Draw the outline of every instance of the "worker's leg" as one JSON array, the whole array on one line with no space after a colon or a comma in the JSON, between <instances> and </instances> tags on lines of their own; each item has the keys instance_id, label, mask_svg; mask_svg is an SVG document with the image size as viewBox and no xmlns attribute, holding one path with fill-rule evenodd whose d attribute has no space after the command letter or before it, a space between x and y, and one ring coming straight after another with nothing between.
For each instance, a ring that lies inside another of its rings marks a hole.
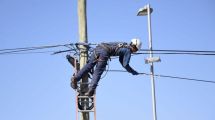
<instances>
[{"instance_id":1,"label":"worker's leg","mask_svg":"<svg viewBox=\"0 0 215 120\"><path fill-rule=\"evenodd\" d=\"M91 56L89 60L85 66L84 64L84 66L75 76L75 78L78 80L76 81L80 81L80 80L83 76L84 75L88 73L96 64L97 61L95 57L94 58L94 54L92 55Z\"/></svg>"},{"instance_id":2,"label":"worker's leg","mask_svg":"<svg viewBox=\"0 0 215 120\"><path fill-rule=\"evenodd\" d=\"M107 64L108 56L106 55L104 56L100 56L96 66L95 70L93 74L92 80L90 85L89 88L88 92L86 94L87 96L91 96L93 95L96 88L101 77L101 76L105 69Z\"/></svg>"},{"instance_id":3,"label":"worker's leg","mask_svg":"<svg viewBox=\"0 0 215 120\"><path fill-rule=\"evenodd\" d=\"M77 82L81 80L80 79L92 69L96 64L97 60L95 56L95 53L93 53L90 57L90 58L86 65L73 77L72 78L71 82L71 86L73 89L77 89Z\"/></svg>"},{"instance_id":4,"label":"worker's leg","mask_svg":"<svg viewBox=\"0 0 215 120\"><path fill-rule=\"evenodd\" d=\"M101 77L101 76L105 69L107 64L107 61L101 61L103 62L98 62L95 70L93 76L91 84L92 88L92 89L96 89L96 87Z\"/></svg>"}]
</instances>

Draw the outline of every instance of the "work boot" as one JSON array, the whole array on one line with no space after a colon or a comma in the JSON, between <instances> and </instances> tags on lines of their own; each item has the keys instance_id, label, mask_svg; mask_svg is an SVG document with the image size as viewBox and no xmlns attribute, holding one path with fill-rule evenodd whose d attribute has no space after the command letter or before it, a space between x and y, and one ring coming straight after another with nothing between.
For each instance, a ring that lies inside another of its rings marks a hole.
<instances>
[{"instance_id":1,"label":"work boot","mask_svg":"<svg viewBox=\"0 0 215 120\"><path fill-rule=\"evenodd\" d=\"M93 96L95 91L96 90L90 89L89 88L88 92L85 93L85 96Z\"/></svg>"},{"instance_id":2,"label":"work boot","mask_svg":"<svg viewBox=\"0 0 215 120\"><path fill-rule=\"evenodd\" d=\"M71 80L71 86L73 89L77 89L78 85L77 87L77 79L74 77L72 77Z\"/></svg>"}]
</instances>

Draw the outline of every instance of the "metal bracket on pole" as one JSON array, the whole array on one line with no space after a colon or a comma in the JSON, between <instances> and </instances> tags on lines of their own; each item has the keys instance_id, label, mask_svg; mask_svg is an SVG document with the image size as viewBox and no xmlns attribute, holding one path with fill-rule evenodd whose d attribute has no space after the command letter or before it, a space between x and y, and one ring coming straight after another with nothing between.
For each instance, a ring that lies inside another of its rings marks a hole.
<instances>
[{"instance_id":1,"label":"metal bracket on pole","mask_svg":"<svg viewBox=\"0 0 215 120\"><path fill-rule=\"evenodd\" d=\"M155 62L161 62L161 61L160 57L150 57L145 59L145 63L147 64Z\"/></svg>"}]
</instances>

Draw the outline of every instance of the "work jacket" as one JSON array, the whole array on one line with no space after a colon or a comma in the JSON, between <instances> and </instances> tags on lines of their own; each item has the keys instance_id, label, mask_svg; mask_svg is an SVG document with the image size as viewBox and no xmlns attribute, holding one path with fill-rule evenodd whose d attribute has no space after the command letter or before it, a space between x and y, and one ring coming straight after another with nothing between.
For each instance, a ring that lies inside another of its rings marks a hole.
<instances>
[{"instance_id":1,"label":"work jacket","mask_svg":"<svg viewBox=\"0 0 215 120\"><path fill-rule=\"evenodd\" d=\"M109 57L114 56L119 56L119 60L121 64L127 71L131 73L135 73L136 72L132 67L131 68L129 64L132 52L131 49L130 45L126 44L128 43L122 42L111 42L109 43L101 43L99 46L104 49L104 50L108 52L109 56Z\"/></svg>"}]
</instances>

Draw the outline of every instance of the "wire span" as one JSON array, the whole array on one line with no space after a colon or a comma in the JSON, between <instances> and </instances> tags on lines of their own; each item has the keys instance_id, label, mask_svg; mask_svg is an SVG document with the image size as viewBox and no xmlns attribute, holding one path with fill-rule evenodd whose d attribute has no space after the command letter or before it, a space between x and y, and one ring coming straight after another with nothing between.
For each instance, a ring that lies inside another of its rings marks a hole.
<instances>
[{"instance_id":1,"label":"wire span","mask_svg":"<svg viewBox=\"0 0 215 120\"><path fill-rule=\"evenodd\" d=\"M210 56L214 56L215 54L215 53L197 53L183 52L182 53L176 52L155 52L152 54L158 54L171 55L199 55ZM149 54L151 53L143 52L142 53L140 52L136 53L132 53L135 55L142 54Z\"/></svg>"},{"instance_id":2,"label":"wire span","mask_svg":"<svg viewBox=\"0 0 215 120\"><path fill-rule=\"evenodd\" d=\"M211 83L215 84L215 81L204 80L198 79L188 78L184 77L180 77L167 75L161 75L155 74L152 76L159 77L171 78L176 79L180 79L192 81L203 82ZM118 70L109 70L107 71L114 72L126 72L128 71ZM152 74L144 73L139 73L139 75L148 75L148 76Z\"/></svg>"},{"instance_id":3,"label":"wire span","mask_svg":"<svg viewBox=\"0 0 215 120\"><path fill-rule=\"evenodd\" d=\"M16 48L10 49L0 49L0 55L11 54L22 52L30 51L44 49L53 48L60 47L64 47L68 45L71 45L69 44L66 44L62 45L55 45L45 46L31 47Z\"/></svg>"},{"instance_id":4,"label":"wire span","mask_svg":"<svg viewBox=\"0 0 215 120\"><path fill-rule=\"evenodd\" d=\"M162 52L184 52L189 53L187 52L194 53L215 53L215 51L211 51L210 49L210 51L196 50L168 50L162 49L164 50L160 49L156 49L158 50L155 49L151 51L159 52L157 51ZM148 49L141 49L138 51L145 51L149 52L151 50Z\"/></svg>"},{"instance_id":5,"label":"wire span","mask_svg":"<svg viewBox=\"0 0 215 120\"><path fill-rule=\"evenodd\" d=\"M26 50L31 49L40 49L47 48L60 47L69 45L71 44L66 44L62 45L51 45L47 46L49 45L45 46L42 46L30 47L14 48L8 49L0 49L0 51L4 51L15 50L23 50L28 49Z\"/></svg>"},{"instance_id":6,"label":"wire span","mask_svg":"<svg viewBox=\"0 0 215 120\"><path fill-rule=\"evenodd\" d=\"M20 48L4 49L0 49L0 55L10 54L19 53L19 52L21 53L23 52L36 50L52 48L61 47L67 47L71 48L72 47L71 51L78 51L75 49L78 49L80 45L81 45L85 46L89 48L89 46L94 45L99 45L94 43L90 43L76 42L78 43L74 43L59 45L42 46L34 47L24 47ZM198 55L213 56L215 55L215 51L211 51L195 50L179 50L159 49L155 50L157 49L153 50L152 49L153 54L157 54L174 55ZM134 54L134 55L141 54L149 54L149 51L152 51L148 49L142 49L135 53ZM70 52L70 50L64 50L53 53L54 54L56 54L66 52Z\"/></svg>"}]
</instances>

